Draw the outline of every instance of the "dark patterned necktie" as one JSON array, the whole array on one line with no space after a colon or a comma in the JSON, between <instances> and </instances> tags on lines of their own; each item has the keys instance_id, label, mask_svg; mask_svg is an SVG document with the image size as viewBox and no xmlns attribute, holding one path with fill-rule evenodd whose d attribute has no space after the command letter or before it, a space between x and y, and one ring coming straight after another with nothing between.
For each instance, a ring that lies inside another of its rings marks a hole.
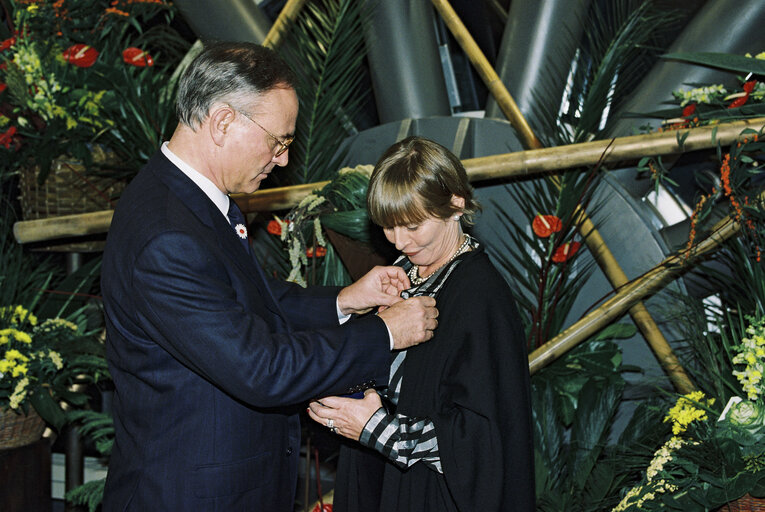
<instances>
[{"instance_id":1,"label":"dark patterned necktie","mask_svg":"<svg viewBox=\"0 0 765 512\"><path fill-rule=\"evenodd\" d=\"M230 223L246 250L249 252L248 234L245 217L233 199L229 199L229 207L227 215Z\"/></svg>"}]
</instances>

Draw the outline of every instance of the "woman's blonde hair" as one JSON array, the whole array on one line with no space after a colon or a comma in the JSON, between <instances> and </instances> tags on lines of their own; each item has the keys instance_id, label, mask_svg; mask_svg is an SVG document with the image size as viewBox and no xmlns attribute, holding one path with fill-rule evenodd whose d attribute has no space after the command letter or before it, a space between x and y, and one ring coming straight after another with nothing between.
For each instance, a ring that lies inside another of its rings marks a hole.
<instances>
[{"instance_id":1,"label":"woman's blonde hair","mask_svg":"<svg viewBox=\"0 0 765 512\"><path fill-rule=\"evenodd\" d=\"M387 149L377 163L371 176L367 196L367 207L371 221L383 227L388 227L417 224L431 217L445 219L460 211L465 224L472 224L472 215L481 208L474 198L473 189L469 184L464 166L454 154L436 142L417 136L413 136L396 143ZM453 196L464 198L465 204L462 209L451 204Z\"/></svg>"}]
</instances>

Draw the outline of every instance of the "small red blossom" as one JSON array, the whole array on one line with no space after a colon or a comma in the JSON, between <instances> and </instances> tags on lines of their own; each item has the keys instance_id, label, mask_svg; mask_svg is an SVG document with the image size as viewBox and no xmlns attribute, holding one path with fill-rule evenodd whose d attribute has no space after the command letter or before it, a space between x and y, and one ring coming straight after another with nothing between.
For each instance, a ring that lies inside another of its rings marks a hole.
<instances>
[{"instance_id":1,"label":"small red blossom","mask_svg":"<svg viewBox=\"0 0 765 512\"><path fill-rule=\"evenodd\" d=\"M149 67L153 66L153 58L146 52L136 47L128 47L122 53L123 61L128 64L138 67Z\"/></svg>"},{"instance_id":2,"label":"small red blossom","mask_svg":"<svg viewBox=\"0 0 765 512\"><path fill-rule=\"evenodd\" d=\"M696 103L691 103L684 108L682 112L682 116L684 117L688 117L695 113L696 109Z\"/></svg>"},{"instance_id":3,"label":"small red blossom","mask_svg":"<svg viewBox=\"0 0 765 512\"><path fill-rule=\"evenodd\" d=\"M282 234L282 230L281 225L278 221L274 220L272 220L268 222L267 227L267 232L274 235L279 236Z\"/></svg>"},{"instance_id":4,"label":"small red blossom","mask_svg":"<svg viewBox=\"0 0 765 512\"><path fill-rule=\"evenodd\" d=\"M4 83L0 83L0 93L1 93L7 88L7 84Z\"/></svg>"},{"instance_id":5,"label":"small red blossom","mask_svg":"<svg viewBox=\"0 0 765 512\"><path fill-rule=\"evenodd\" d=\"M551 215L544 215L538 214L532 222L532 229L536 235L542 238L547 238L553 233L559 232L562 228L562 222L557 216Z\"/></svg>"},{"instance_id":6,"label":"small red blossom","mask_svg":"<svg viewBox=\"0 0 765 512\"><path fill-rule=\"evenodd\" d=\"M91 67L95 62L98 57L99 53L96 49L88 45L82 44L76 44L71 46L63 52L62 56L66 61L75 66L84 68Z\"/></svg>"},{"instance_id":7,"label":"small red blossom","mask_svg":"<svg viewBox=\"0 0 765 512\"><path fill-rule=\"evenodd\" d=\"M327 250L323 247L320 246L316 248L315 254L317 258L326 256ZM310 258L314 257L314 251L313 247L309 247L306 251L306 255L309 259Z\"/></svg>"},{"instance_id":8,"label":"small red blossom","mask_svg":"<svg viewBox=\"0 0 765 512\"><path fill-rule=\"evenodd\" d=\"M16 38L15 36L8 39L3 40L0 44L0 52L4 51L4 50L8 49L16 43Z\"/></svg>"},{"instance_id":9,"label":"small red blossom","mask_svg":"<svg viewBox=\"0 0 765 512\"><path fill-rule=\"evenodd\" d=\"M4 146L6 149L10 149L11 144L14 136L16 134L17 130L15 126L11 126L8 130L0 134L0 145Z\"/></svg>"},{"instance_id":10,"label":"small red blossom","mask_svg":"<svg viewBox=\"0 0 765 512\"><path fill-rule=\"evenodd\" d=\"M554 253L552 257L552 261L556 263L562 263L568 260L574 256L580 247L582 245L578 242L568 242L557 248Z\"/></svg>"}]
</instances>

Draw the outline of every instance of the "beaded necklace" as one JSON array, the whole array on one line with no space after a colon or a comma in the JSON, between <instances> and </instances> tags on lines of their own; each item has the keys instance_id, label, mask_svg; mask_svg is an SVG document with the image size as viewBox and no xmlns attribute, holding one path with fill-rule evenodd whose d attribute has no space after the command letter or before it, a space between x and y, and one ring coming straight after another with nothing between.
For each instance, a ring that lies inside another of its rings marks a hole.
<instances>
[{"instance_id":1,"label":"beaded necklace","mask_svg":"<svg viewBox=\"0 0 765 512\"><path fill-rule=\"evenodd\" d=\"M453 255L444 263L437 268L426 277L421 277L419 274L419 265L413 264L407 273L412 286L419 286L433 276L442 268L452 262L456 257L470 249L470 246L472 238L466 234L464 235L464 240Z\"/></svg>"}]
</instances>

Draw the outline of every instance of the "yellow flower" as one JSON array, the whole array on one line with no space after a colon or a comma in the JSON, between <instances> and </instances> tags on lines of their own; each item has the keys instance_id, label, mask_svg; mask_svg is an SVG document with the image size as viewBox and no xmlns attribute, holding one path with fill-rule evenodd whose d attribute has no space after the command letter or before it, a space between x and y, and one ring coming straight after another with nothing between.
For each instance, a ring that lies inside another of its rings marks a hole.
<instances>
[{"instance_id":1,"label":"yellow flower","mask_svg":"<svg viewBox=\"0 0 765 512\"><path fill-rule=\"evenodd\" d=\"M48 356L53 363L56 367L59 370L63 368L63 362L61 357L60 354L52 350L48 351Z\"/></svg>"},{"instance_id":2,"label":"yellow flower","mask_svg":"<svg viewBox=\"0 0 765 512\"><path fill-rule=\"evenodd\" d=\"M12 349L5 352L5 359L11 361L15 361L28 362L29 358L17 350L16 349Z\"/></svg>"},{"instance_id":3,"label":"yellow flower","mask_svg":"<svg viewBox=\"0 0 765 512\"><path fill-rule=\"evenodd\" d=\"M9 404L12 409L17 409L26 396L26 387L28 386L29 382L28 378L25 377L17 383L13 393L9 400Z\"/></svg>"},{"instance_id":4,"label":"yellow flower","mask_svg":"<svg viewBox=\"0 0 765 512\"><path fill-rule=\"evenodd\" d=\"M695 407L695 403L703 404L704 397L704 393L700 391L696 391L680 397L677 401L674 407L669 410L667 415L664 419L664 422L673 422L672 431L675 436L687 430L688 426L696 420L707 420L707 413L703 410ZM706 400L706 405L711 406L715 401L714 397Z\"/></svg>"},{"instance_id":5,"label":"yellow flower","mask_svg":"<svg viewBox=\"0 0 765 512\"><path fill-rule=\"evenodd\" d=\"M5 359L1 359L3 360L0 360L0 373L6 373L13 368L16 364L16 362Z\"/></svg>"},{"instance_id":6,"label":"yellow flower","mask_svg":"<svg viewBox=\"0 0 765 512\"><path fill-rule=\"evenodd\" d=\"M37 12L39 8L39 6L35 4L31 4L25 9L31 14L33 14Z\"/></svg>"},{"instance_id":7,"label":"yellow flower","mask_svg":"<svg viewBox=\"0 0 765 512\"><path fill-rule=\"evenodd\" d=\"M27 366L22 364L17 364L12 370L12 377L17 377L22 374L26 375L28 370Z\"/></svg>"},{"instance_id":8,"label":"yellow flower","mask_svg":"<svg viewBox=\"0 0 765 512\"><path fill-rule=\"evenodd\" d=\"M28 344L32 344L32 339L30 335L26 332L20 331L13 329L13 335L16 340L22 343Z\"/></svg>"}]
</instances>

